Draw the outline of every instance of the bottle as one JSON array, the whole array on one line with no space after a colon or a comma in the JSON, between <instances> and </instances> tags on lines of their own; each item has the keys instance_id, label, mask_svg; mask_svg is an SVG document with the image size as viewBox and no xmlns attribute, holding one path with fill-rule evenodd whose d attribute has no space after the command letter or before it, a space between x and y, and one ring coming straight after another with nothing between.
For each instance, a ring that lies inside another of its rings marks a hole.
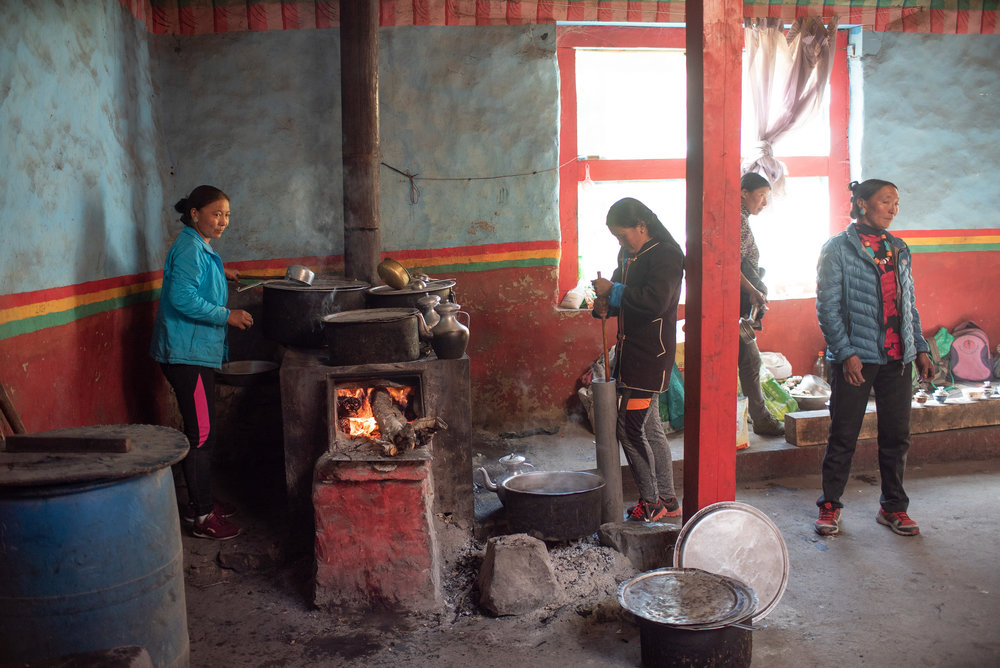
<instances>
[{"instance_id":1,"label":"bottle","mask_svg":"<svg viewBox=\"0 0 1000 668\"><path fill-rule=\"evenodd\" d=\"M813 367L813 375L820 377L826 382L829 383L829 378L830 368L829 361L826 359L824 351L819 351Z\"/></svg>"}]
</instances>

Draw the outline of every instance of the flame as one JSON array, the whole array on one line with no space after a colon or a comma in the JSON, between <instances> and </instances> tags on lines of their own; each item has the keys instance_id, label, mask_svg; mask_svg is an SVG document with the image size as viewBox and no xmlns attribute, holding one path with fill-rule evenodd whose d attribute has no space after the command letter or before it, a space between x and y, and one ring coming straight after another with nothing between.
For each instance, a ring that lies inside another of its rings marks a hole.
<instances>
[{"instance_id":1,"label":"flame","mask_svg":"<svg viewBox=\"0 0 1000 668\"><path fill-rule=\"evenodd\" d=\"M346 388L338 388L337 393L338 398L354 398L360 400L361 404L360 409L351 416L342 418L347 422L346 434L352 437L365 437L378 438L380 434L370 403L371 394L377 389L384 389L402 410L406 409L415 390L413 387L401 387L380 386L376 387Z\"/></svg>"},{"instance_id":2,"label":"flame","mask_svg":"<svg viewBox=\"0 0 1000 668\"><path fill-rule=\"evenodd\" d=\"M377 437L379 434L377 423L374 417L353 417L348 419L348 425L347 434L353 437Z\"/></svg>"}]
</instances>

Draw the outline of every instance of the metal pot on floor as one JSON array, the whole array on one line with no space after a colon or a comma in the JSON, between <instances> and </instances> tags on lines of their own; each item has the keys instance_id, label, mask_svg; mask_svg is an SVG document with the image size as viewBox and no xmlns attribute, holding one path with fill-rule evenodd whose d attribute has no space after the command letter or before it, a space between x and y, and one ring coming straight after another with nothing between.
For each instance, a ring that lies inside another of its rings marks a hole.
<instances>
[{"instance_id":1,"label":"metal pot on floor","mask_svg":"<svg viewBox=\"0 0 1000 668\"><path fill-rule=\"evenodd\" d=\"M662 568L641 574L620 584L617 597L622 607L634 615L640 629L642 665L646 668L705 667L724 666L738 668L747 668L751 665L752 645L752 629L749 625L758 603L754 590L741 581L694 568Z\"/></svg>"},{"instance_id":2,"label":"metal pot on floor","mask_svg":"<svg viewBox=\"0 0 1000 668\"><path fill-rule=\"evenodd\" d=\"M602 493L605 483L602 477L591 473L575 471L530 471L514 475L494 485L485 468L480 467L487 489L496 492L504 506L509 527L512 533L524 533L545 541L565 541L578 539L593 534L600 527Z\"/></svg>"}]
</instances>

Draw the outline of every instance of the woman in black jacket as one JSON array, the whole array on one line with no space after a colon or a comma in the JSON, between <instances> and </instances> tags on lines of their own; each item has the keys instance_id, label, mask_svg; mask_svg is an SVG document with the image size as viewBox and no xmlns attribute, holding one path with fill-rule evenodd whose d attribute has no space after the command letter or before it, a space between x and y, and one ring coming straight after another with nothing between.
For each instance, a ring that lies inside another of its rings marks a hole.
<instances>
[{"instance_id":1,"label":"woman in black jacket","mask_svg":"<svg viewBox=\"0 0 1000 668\"><path fill-rule=\"evenodd\" d=\"M614 203L607 215L607 226L620 245L617 268L610 281L601 277L593 282L597 297L594 309L595 317L617 316L618 328L614 371L619 391L617 433L640 494L639 502L629 511L629 519L651 522L681 515L680 504L674 493L671 454L659 414L659 394L667 389L675 358L677 309L684 271L684 256L680 247L652 211L636 199L626 198Z\"/></svg>"}]
</instances>

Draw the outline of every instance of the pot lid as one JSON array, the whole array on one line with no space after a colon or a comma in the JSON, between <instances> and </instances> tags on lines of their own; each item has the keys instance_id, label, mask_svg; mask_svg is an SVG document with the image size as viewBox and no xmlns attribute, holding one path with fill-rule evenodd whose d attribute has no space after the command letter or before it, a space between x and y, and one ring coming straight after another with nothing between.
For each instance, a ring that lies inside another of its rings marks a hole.
<instances>
[{"instance_id":1,"label":"pot lid","mask_svg":"<svg viewBox=\"0 0 1000 668\"><path fill-rule=\"evenodd\" d=\"M641 574L618 585L618 598L621 606L636 615L653 622L689 630L706 630L721 627L744 620L752 614L757 605L757 599L753 591L743 582L695 568L662 568Z\"/></svg>"},{"instance_id":2,"label":"pot lid","mask_svg":"<svg viewBox=\"0 0 1000 668\"><path fill-rule=\"evenodd\" d=\"M674 549L674 567L697 568L745 582L752 588L760 602L753 619L755 624L772 611L785 591L789 573L789 560L787 547L777 526L761 511L749 505L737 502L720 502L701 509L681 528Z\"/></svg>"},{"instance_id":3,"label":"pot lid","mask_svg":"<svg viewBox=\"0 0 1000 668\"><path fill-rule=\"evenodd\" d=\"M413 317L418 314L418 310L413 308L397 307L399 308L381 308L349 310L323 316L321 320L325 323L339 324L350 323L380 323L393 322Z\"/></svg>"},{"instance_id":4,"label":"pot lid","mask_svg":"<svg viewBox=\"0 0 1000 668\"><path fill-rule=\"evenodd\" d=\"M369 288L367 292L377 295L397 295L420 294L446 289L454 286L457 279L434 279L422 283L415 281L400 289L395 289L388 285L381 285Z\"/></svg>"},{"instance_id":5,"label":"pot lid","mask_svg":"<svg viewBox=\"0 0 1000 668\"><path fill-rule=\"evenodd\" d=\"M370 284L362 281L341 279L330 277L316 276L311 285L286 279L274 280L263 284L264 290L273 289L297 291L333 291L337 290L350 291L360 290L368 288Z\"/></svg>"},{"instance_id":6,"label":"pot lid","mask_svg":"<svg viewBox=\"0 0 1000 668\"><path fill-rule=\"evenodd\" d=\"M4 472L0 485L0 494L11 493L18 488L29 488L87 483L128 478L146 474L172 465L182 460L189 449L187 438L180 432L167 427L151 425L100 425L59 429L26 435L50 440L50 445L37 451L0 451L0 467ZM72 448L70 440L105 439L128 439L130 446L127 452L89 451L86 447Z\"/></svg>"}]
</instances>

